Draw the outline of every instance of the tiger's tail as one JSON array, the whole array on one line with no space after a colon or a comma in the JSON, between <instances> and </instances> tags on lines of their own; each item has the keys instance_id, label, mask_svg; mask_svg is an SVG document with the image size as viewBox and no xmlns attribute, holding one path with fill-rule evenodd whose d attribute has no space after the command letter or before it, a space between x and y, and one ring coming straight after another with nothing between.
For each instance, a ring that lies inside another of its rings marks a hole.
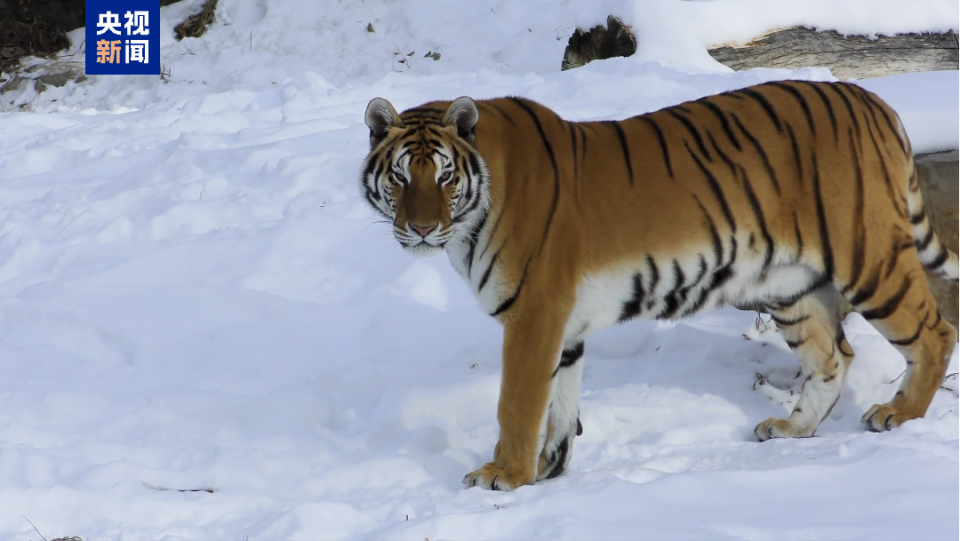
<instances>
[{"instance_id":1,"label":"tiger's tail","mask_svg":"<svg viewBox=\"0 0 960 541\"><path fill-rule=\"evenodd\" d=\"M941 277L948 280L957 281L960 276L960 264L957 254L948 249L933 229L923 203L919 187L918 174L911 155L908 164L910 174L909 181L909 189L907 193L907 202L915 245L918 251L919 258L924 267Z\"/></svg>"}]
</instances>

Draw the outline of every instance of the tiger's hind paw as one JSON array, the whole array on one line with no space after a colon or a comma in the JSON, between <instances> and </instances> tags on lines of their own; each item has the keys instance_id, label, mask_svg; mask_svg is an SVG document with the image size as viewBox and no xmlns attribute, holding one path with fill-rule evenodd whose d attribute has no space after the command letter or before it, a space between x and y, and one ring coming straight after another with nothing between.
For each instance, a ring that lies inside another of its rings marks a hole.
<instances>
[{"instance_id":1,"label":"tiger's hind paw","mask_svg":"<svg viewBox=\"0 0 960 541\"><path fill-rule=\"evenodd\" d=\"M893 406L881 404L875 404L863 416L862 421L868 430L875 432L881 432L890 430L899 426L909 420L920 417L921 416L898 410Z\"/></svg>"},{"instance_id":2,"label":"tiger's hind paw","mask_svg":"<svg viewBox=\"0 0 960 541\"><path fill-rule=\"evenodd\" d=\"M790 419L770 418L756 425L754 432L760 442L775 438L786 438L809 437L813 435L816 427L812 427L801 426Z\"/></svg>"},{"instance_id":3,"label":"tiger's hind paw","mask_svg":"<svg viewBox=\"0 0 960 541\"><path fill-rule=\"evenodd\" d=\"M538 468L537 481L545 479L552 479L562 474L570 460L572 454L573 434L568 434L565 438L556 443L548 443L544 448L540 455L538 462Z\"/></svg>"}]
</instances>

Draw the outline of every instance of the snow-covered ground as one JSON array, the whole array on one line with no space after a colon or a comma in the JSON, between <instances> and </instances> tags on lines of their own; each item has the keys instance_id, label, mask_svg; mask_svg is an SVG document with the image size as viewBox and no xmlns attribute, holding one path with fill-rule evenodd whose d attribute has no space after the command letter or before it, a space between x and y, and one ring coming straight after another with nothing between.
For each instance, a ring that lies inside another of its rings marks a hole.
<instances>
[{"instance_id":1,"label":"snow-covered ground","mask_svg":"<svg viewBox=\"0 0 960 541\"><path fill-rule=\"evenodd\" d=\"M779 78L831 79L826 69L729 71L706 57L704 44L746 39L769 28L798 22L862 33L957 29L957 2L834 0L790 4L756 0L700 2L443 1L222 2L216 23L203 38L174 42L169 29L199 5L196 0L162 9L163 61L169 77L101 77L45 92L0 95L0 116L0 539L37 540L69 535L92 539L956 539L958 535L958 400L956 390L939 391L926 417L884 434L865 433L858 422L866 407L893 396L904 359L858 315L847 318L846 333L857 353L842 399L815 438L757 443L750 432L758 421L790 410L798 365L772 326L732 309L708 312L679 324L635 322L603 331L588 341L581 405L584 434L576 440L573 462L562 477L505 494L461 487L461 477L490 458L497 436L500 336L498 324L483 313L444 257L417 260L403 252L360 196L357 171L368 145L362 114L368 99L384 95L401 109L430 99L515 94L537 99L571 119L621 118L720 91ZM956 71L864 81L899 110L917 151L958 148L958 79ZM597 24L615 12L637 27L643 54L559 73L562 50L573 27Z\"/></svg>"}]
</instances>

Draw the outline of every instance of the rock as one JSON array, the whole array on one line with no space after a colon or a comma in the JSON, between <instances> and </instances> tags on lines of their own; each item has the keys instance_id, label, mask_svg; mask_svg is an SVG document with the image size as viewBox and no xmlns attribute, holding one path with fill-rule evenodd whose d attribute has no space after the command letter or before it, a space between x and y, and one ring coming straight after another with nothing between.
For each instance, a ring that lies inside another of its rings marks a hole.
<instances>
[{"instance_id":1,"label":"rock","mask_svg":"<svg viewBox=\"0 0 960 541\"><path fill-rule=\"evenodd\" d=\"M58 60L41 61L27 66L19 66L10 74L11 78L6 81L0 81L0 96L12 92L17 93L28 91L31 85L38 94L46 90L48 86L61 87L72 81L78 83L86 81L87 77L84 73L84 65L83 61ZM4 104L0 103L0 111L18 101L17 94L10 94L14 96L13 101ZM18 107L22 109L29 106L22 103Z\"/></svg>"}]
</instances>

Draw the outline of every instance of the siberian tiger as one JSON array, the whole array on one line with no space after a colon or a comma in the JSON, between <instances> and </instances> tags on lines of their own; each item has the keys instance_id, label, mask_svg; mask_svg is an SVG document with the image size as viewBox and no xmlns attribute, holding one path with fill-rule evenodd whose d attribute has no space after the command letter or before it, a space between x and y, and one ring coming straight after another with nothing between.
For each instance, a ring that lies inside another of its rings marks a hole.
<instances>
[{"instance_id":1,"label":"siberian tiger","mask_svg":"<svg viewBox=\"0 0 960 541\"><path fill-rule=\"evenodd\" d=\"M445 250L485 310L504 326L502 380L497 416L501 430L492 461L463 478L466 485L507 491L561 474L571 458L573 437L581 431L578 402L585 337L595 330L632 318L677 319L717 305L763 305L799 360L805 380L799 400L788 418L767 418L754 429L758 439L811 436L836 403L854 353L843 333L837 303L841 294L906 357L908 368L894 399L866 410L862 421L869 430L884 431L924 415L944 375L958 333L939 313L922 267L956 282L959 262L934 233L925 213L909 142L897 114L877 96L853 84L782 80L720 94L619 121L567 122L539 103L520 98L427 103L399 114L385 98L372 99L365 112L372 150L362 164L361 181L368 202L393 223L394 236L405 249L421 255Z\"/></svg>"}]
</instances>

